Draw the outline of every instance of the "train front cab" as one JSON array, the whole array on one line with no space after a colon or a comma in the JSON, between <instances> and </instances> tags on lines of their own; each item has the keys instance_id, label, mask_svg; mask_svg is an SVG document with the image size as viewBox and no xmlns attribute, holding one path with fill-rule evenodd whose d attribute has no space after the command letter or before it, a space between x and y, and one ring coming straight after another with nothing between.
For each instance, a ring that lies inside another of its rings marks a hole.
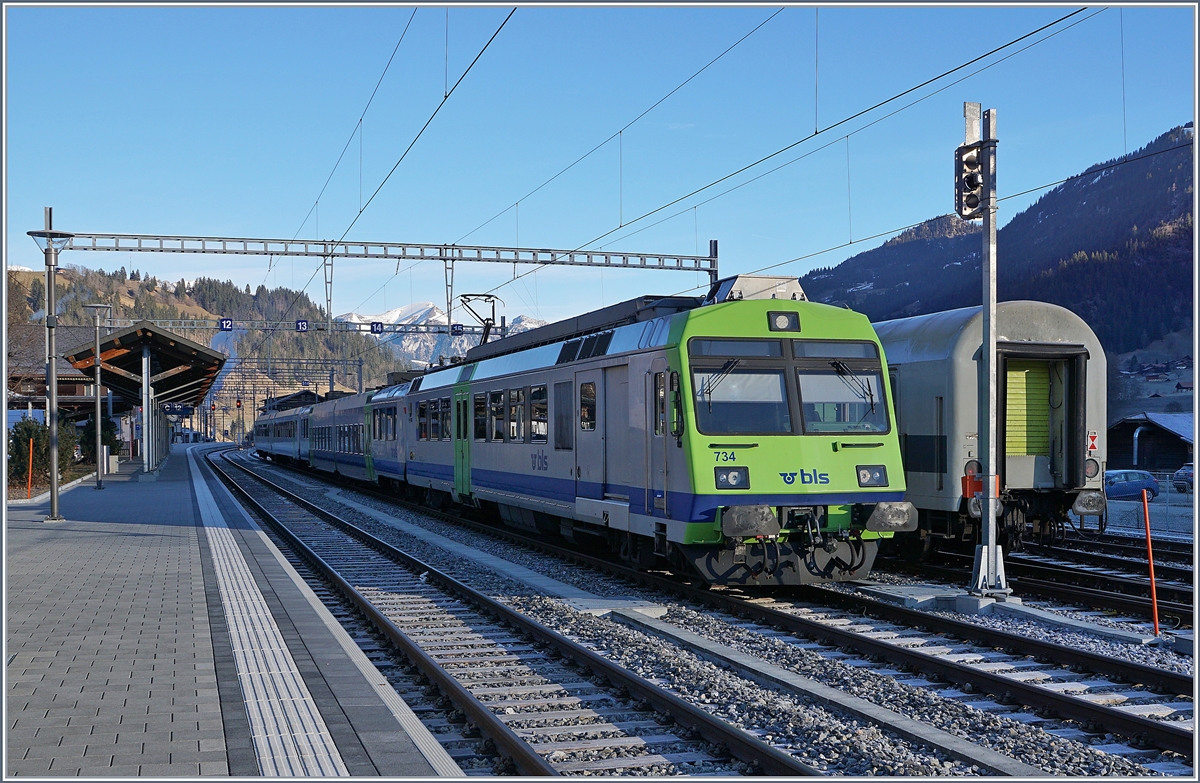
<instances>
[{"instance_id":1,"label":"train front cab","mask_svg":"<svg viewBox=\"0 0 1200 783\"><path fill-rule=\"evenodd\" d=\"M678 385L678 402L659 406L654 418L668 417L666 452L686 454L686 471L666 478L667 497L650 513L666 520L667 537L693 567L712 583L759 585L804 584L864 578L871 568L880 539L916 525L916 512L903 498L905 487L887 383L886 359L865 316L848 310L809 302L758 300L709 306L690 313L669 362L683 370L654 383L658 400L665 380L668 392Z\"/></svg>"}]
</instances>

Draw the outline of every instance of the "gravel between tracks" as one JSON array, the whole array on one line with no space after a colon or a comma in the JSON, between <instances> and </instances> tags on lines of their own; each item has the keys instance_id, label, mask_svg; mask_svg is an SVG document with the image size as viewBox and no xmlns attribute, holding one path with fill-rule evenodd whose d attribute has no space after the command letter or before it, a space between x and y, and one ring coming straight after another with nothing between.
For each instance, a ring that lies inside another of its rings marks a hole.
<instances>
[{"instance_id":1,"label":"gravel between tracks","mask_svg":"<svg viewBox=\"0 0 1200 783\"><path fill-rule=\"evenodd\" d=\"M821 707L807 705L734 676L663 641L601 618L577 612L559 601L536 595L529 586L487 570L475 563L342 505L342 517L489 595L498 596L556 630L577 639L595 640L607 656L651 679L659 679L688 699L726 719L744 718L743 728L772 732L772 741L805 746L809 763L838 774L901 774L934 775L981 774L977 769L912 746L906 740L852 719L840 719ZM666 620L842 690L982 744L1056 775L1154 775L1137 763L968 706L895 680L824 659L817 654L738 628L717 617L681 605L676 599L631 585L587 568L564 562L342 488L356 502L471 547L475 547L596 595L637 597L669 607ZM300 496L326 506L337 499L279 476Z\"/></svg>"}]
</instances>

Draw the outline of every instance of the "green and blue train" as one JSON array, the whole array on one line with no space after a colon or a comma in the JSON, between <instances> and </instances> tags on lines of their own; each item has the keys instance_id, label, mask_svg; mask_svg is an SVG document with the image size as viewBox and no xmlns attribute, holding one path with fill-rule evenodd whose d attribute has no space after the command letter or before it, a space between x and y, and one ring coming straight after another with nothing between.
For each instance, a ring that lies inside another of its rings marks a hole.
<instances>
[{"instance_id":1,"label":"green and blue train","mask_svg":"<svg viewBox=\"0 0 1200 783\"><path fill-rule=\"evenodd\" d=\"M459 504L489 510L510 526L608 546L632 563L647 567L666 565L696 573L712 584L773 586L861 579L872 567L879 540L916 527L916 510L903 499L905 487L884 351L867 317L850 310L807 301L795 278L740 276L719 281L705 297L643 297L473 348L460 363L428 371L406 382L290 410L268 412L256 421L255 446L260 455L376 484L438 507Z\"/></svg>"}]
</instances>

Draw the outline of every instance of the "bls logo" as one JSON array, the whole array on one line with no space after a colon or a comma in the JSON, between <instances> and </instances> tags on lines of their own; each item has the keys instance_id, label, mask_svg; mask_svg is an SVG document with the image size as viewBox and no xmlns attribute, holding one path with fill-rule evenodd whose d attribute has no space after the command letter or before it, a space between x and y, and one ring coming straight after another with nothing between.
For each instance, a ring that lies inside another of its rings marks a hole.
<instances>
[{"instance_id":1,"label":"bls logo","mask_svg":"<svg viewBox=\"0 0 1200 783\"><path fill-rule=\"evenodd\" d=\"M802 485L815 484L829 484L829 473L818 473L815 469L812 471L806 471L802 469L798 472L784 473L779 474L787 486L795 483L798 474Z\"/></svg>"},{"instance_id":2,"label":"bls logo","mask_svg":"<svg viewBox=\"0 0 1200 783\"><path fill-rule=\"evenodd\" d=\"M539 450L539 451L531 454L532 469L538 471L548 471L548 457L544 451Z\"/></svg>"}]
</instances>

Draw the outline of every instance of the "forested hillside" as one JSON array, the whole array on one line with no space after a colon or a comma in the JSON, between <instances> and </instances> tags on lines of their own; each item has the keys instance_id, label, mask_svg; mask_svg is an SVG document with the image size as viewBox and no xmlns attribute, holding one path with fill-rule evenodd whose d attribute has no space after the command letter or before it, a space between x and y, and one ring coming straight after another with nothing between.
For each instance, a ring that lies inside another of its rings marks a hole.
<instances>
[{"instance_id":1,"label":"forested hillside","mask_svg":"<svg viewBox=\"0 0 1200 783\"><path fill-rule=\"evenodd\" d=\"M998 299L1033 299L1056 303L1075 311L1093 327L1108 352L1120 353L1144 346L1170 332L1192 327L1193 233L1192 129L1190 125L1169 131L1126 159L1097 164L1076 178L1053 189L998 231ZM832 268L817 269L801 279L811 299L828 302L843 301L877 321L979 304L981 297L979 226L950 215L932 219L873 250L859 254Z\"/></svg>"}]
</instances>

